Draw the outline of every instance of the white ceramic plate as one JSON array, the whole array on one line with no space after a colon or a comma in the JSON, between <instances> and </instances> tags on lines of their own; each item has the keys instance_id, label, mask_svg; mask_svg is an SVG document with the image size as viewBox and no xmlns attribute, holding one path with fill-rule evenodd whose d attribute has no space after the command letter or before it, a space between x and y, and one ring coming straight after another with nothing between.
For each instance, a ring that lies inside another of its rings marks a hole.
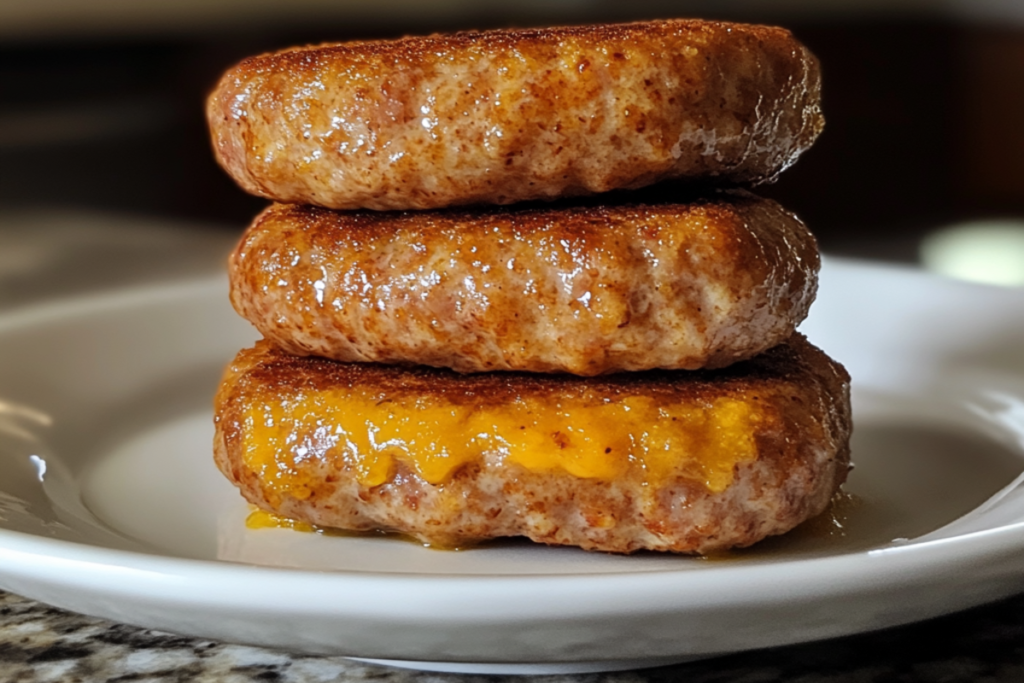
<instances>
[{"instance_id":1,"label":"white ceramic plate","mask_svg":"<svg viewBox=\"0 0 1024 683\"><path fill-rule=\"evenodd\" d=\"M325 536L278 529L248 530L243 523L249 509L212 466L210 402L222 366L255 335L228 307L225 281L215 278L50 304L0 317L0 587L68 609L189 635L311 652L403 661L411 665L461 671L576 671L630 667L829 637L909 622L995 599L1017 591L1024 566L1024 497L1015 484L1024 467L1024 295L1020 292L954 283L909 271L830 260L822 273L821 295L804 329L814 341L847 365L855 379L855 470L847 487L857 498L839 535L804 531L716 561L654 554L624 557L506 542L462 552L440 552L390 538Z\"/></svg>"}]
</instances>

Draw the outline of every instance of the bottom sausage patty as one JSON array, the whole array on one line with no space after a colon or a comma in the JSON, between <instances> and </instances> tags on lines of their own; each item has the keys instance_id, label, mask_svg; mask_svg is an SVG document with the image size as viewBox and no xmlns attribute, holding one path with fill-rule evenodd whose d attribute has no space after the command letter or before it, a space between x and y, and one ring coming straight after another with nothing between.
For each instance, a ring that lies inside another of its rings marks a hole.
<instances>
[{"instance_id":1,"label":"bottom sausage patty","mask_svg":"<svg viewBox=\"0 0 1024 683\"><path fill-rule=\"evenodd\" d=\"M436 547L459 547L496 537L525 536L537 542L624 553L645 549L699 554L746 545L787 530L823 511L849 471L849 378L843 368L797 334L787 342L751 360L716 371L649 371L584 379L572 376L495 373L461 375L445 370L345 363L283 353L266 341L241 352L227 370L215 402L215 463L258 508L310 524L353 530L384 530L404 533Z\"/></svg>"}]
</instances>

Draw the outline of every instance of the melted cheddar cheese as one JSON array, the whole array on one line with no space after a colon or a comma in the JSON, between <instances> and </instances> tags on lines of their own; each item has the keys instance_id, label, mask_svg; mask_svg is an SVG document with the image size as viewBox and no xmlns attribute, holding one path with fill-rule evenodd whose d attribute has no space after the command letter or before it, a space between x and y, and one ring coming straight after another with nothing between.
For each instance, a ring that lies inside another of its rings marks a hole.
<instances>
[{"instance_id":1,"label":"melted cheddar cheese","mask_svg":"<svg viewBox=\"0 0 1024 683\"><path fill-rule=\"evenodd\" d=\"M709 403L675 405L637 396L609 400L587 395L554 402L521 398L504 405L439 404L428 399L384 400L370 393L321 391L294 395L283 401L250 406L244 424L244 464L259 477L271 502L286 494L301 500L307 499L333 469L352 470L360 483L371 488L391 480L400 461L429 484L444 484L463 466L486 461L518 465L532 472L560 472L584 479L613 480L635 470L645 484L656 485L678 475L700 482L714 493L730 486L737 465L757 458L754 432L762 416L746 401L721 397Z\"/></svg>"}]
</instances>

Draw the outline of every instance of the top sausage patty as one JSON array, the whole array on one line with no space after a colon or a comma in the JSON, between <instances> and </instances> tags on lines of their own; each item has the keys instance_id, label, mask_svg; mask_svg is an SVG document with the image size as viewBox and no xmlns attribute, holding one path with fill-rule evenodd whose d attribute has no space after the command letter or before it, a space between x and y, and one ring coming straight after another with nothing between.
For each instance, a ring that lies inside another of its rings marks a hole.
<instances>
[{"instance_id":1,"label":"top sausage patty","mask_svg":"<svg viewBox=\"0 0 1024 683\"><path fill-rule=\"evenodd\" d=\"M336 44L293 49L247 59L226 73L208 101L207 112L217 159L246 191L282 202L307 203L338 209L424 209L476 203L504 204L641 187L666 178L717 178L728 183L755 184L771 180L812 144L822 128L819 68L814 56L782 28L692 20L675 20L619 25L458 33L451 35Z\"/></svg>"}]
</instances>

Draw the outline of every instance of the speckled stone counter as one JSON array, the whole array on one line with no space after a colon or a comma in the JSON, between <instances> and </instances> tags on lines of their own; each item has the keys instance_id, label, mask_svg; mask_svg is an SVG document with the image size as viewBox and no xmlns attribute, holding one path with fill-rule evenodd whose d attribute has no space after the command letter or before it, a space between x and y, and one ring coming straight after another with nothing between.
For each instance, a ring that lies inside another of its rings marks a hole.
<instances>
[{"instance_id":1,"label":"speckled stone counter","mask_svg":"<svg viewBox=\"0 0 1024 683\"><path fill-rule=\"evenodd\" d=\"M258 648L198 640L122 625L61 611L17 596L0 592L0 683L77 683L135 681L150 683L279 681L283 683L312 683L373 681L432 683L523 681L526 677L494 677L428 673L364 665L341 658L304 656ZM913 683L1019 683L1024 680L1024 595L969 611L905 627L829 641L752 652L657 669L576 676L543 676L532 679L548 682L629 683L684 681L691 683L820 683Z\"/></svg>"}]
</instances>

